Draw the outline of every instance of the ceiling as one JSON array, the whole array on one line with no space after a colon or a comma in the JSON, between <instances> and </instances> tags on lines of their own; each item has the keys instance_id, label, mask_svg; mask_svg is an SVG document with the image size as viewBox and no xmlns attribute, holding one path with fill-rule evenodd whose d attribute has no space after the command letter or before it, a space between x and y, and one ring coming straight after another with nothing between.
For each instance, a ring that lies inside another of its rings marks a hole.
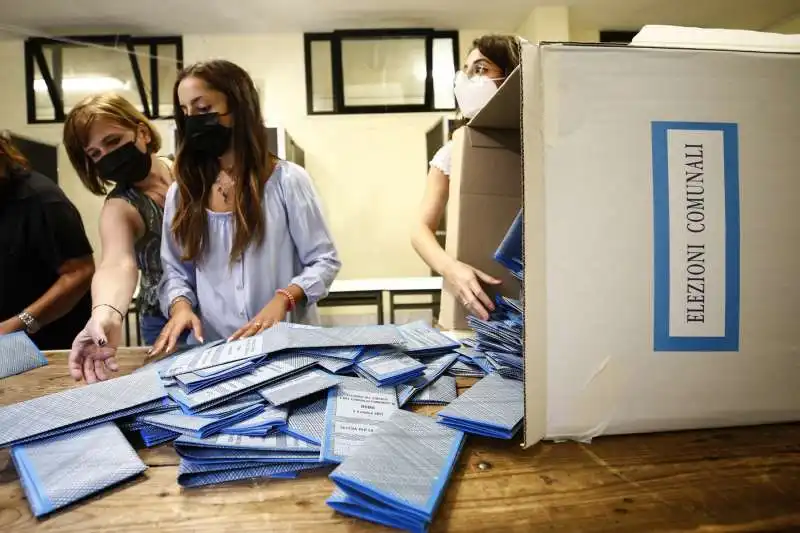
<instances>
[{"instance_id":1,"label":"ceiling","mask_svg":"<svg viewBox=\"0 0 800 533\"><path fill-rule=\"evenodd\" d=\"M138 0L134 2L101 0L5 0L0 2L0 29L6 36L23 34L28 30L50 34L71 35L93 33L165 34L290 32L358 28L406 27L432 27L444 29L489 29L499 31L515 31L535 7L542 5L567 5L571 7L572 23L585 28L608 29L636 29L648 23L763 29L800 12L800 0L467 0Z\"/></svg>"}]
</instances>

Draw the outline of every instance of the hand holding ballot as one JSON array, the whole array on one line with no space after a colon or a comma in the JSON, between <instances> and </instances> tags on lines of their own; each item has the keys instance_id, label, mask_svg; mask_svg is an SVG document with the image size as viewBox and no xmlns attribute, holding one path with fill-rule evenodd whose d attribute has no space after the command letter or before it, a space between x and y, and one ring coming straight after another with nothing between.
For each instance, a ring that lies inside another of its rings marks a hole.
<instances>
[{"instance_id":1,"label":"hand holding ballot","mask_svg":"<svg viewBox=\"0 0 800 533\"><path fill-rule=\"evenodd\" d=\"M492 285L499 285L501 281L467 264L455 260L442 272L446 285L449 285L449 290L455 294L462 305L477 317L487 321L490 312L495 308L490 298L482 288L481 283Z\"/></svg>"}]
</instances>

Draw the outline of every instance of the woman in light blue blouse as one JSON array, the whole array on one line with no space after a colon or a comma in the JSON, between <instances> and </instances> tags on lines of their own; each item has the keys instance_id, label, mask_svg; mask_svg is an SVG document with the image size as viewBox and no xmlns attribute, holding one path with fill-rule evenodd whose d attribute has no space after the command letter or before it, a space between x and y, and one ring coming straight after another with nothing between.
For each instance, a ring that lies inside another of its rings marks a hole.
<instances>
[{"instance_id":1,"label":"woman in light blue blouse","mask_svg":"<svg viewBox=\"0 0 800 533\"><path fill-rule=\"evenodd\" d=\"M249 75L236 65L222 59L194 64L181 72L174 89L175 115L179 148L175 164L176 183L168 190L165 204L161 254L164 272L159 292L161 308L169 320L153 347L152 354L172 351L181 332L191 328L194 337L202 342L223 338L234 339L254 335L280 321L318 323L316 302L325 296L341 265L308 173L298 165L280 160L269 152L257 91Z\"/></svg>"}]
</instances>

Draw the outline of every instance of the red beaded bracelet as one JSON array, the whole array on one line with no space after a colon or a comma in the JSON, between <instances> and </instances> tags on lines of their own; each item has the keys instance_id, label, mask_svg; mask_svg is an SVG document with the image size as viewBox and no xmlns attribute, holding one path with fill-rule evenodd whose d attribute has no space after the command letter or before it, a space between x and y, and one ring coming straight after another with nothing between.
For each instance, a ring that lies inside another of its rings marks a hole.
<instances>
[{"instance_id":1,"label":"red beaded bracelet","mask_svg":"<svg viewBox=\"0 0 800 533\"><path fill-rule=\"evenodd\" d=\"M293 311L296 305L296 301L293 295L288 291L284 289L278 289L275 294L280 294L284 296L288 299L288 310Z\"/></svg>"}]
</instances>

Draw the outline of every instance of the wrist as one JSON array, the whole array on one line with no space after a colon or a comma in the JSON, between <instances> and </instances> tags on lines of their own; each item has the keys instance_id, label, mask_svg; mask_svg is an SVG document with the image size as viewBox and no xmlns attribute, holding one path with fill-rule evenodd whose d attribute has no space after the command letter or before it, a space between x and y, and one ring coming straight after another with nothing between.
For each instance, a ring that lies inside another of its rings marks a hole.
<instances>
[{"instance_id":1,"label":"wrist","mask_svg":"<svg viewBox=\"0 0 800 533\"><path fill-rule=\"evenodd\" d=\"M294 296L288 290L284 289L277 289L275 297L279 299L283 302L285 312L292 311L296 306L296 300Z\"/></svg>"},{"instance_id":2,"label":"wrist","mask_svg":"<svg viewBox=\"0 0 800 533\"><path fill-rule=\"evenodd\" d=\"M457 260L447 255L447 259L444 262L441 269L439 271L442 276L446 278L450 276L453 270L458 263Z\"/></svg>"},{"instance_id":3,"label":"wrist","mask_svg":"<svg viewBox=\"0 0 800 533\"><path fill-rule=\"evenodd\" d=\"M192 311L192 306L190 301L186 297L182 296L177 296L172 302L169 307L169 316L170 318L180 312L185 311Z\"/></svg>"},{"instance_id":4,"label":"wrist","mask_svg":"<svg viewBox=\"0 0 800 533\"><path fill-rule=\"evenodd\" d=\"M7 334L19 331L24 331L26 328L24 323L18 316L14 316L0 323L0 334Z\"/></svg>"},{"instance_id":5,"label":"wrist","mask_svg":"<svg viewBox=\"0 0 800 533\"><path fill-rule=\"evenodd\" d=\"M101 323L108 324L121 325L123 322L122 314L115 309L104 305L94 307L91 314L92 318Z\"/></svg>"},{"instance_id":6,"label":"wrist","mask_svg":"<svg viewBox=\"0 0 800 533\"><path fill-rule=\"evenodd\" d=\"M15 317L14 326L15 327L14 331L25 330L27 333L32 334L36 333L41 327L41 325L36 318L26 310L24 310Z\"/></svg>"}]
</instances>

